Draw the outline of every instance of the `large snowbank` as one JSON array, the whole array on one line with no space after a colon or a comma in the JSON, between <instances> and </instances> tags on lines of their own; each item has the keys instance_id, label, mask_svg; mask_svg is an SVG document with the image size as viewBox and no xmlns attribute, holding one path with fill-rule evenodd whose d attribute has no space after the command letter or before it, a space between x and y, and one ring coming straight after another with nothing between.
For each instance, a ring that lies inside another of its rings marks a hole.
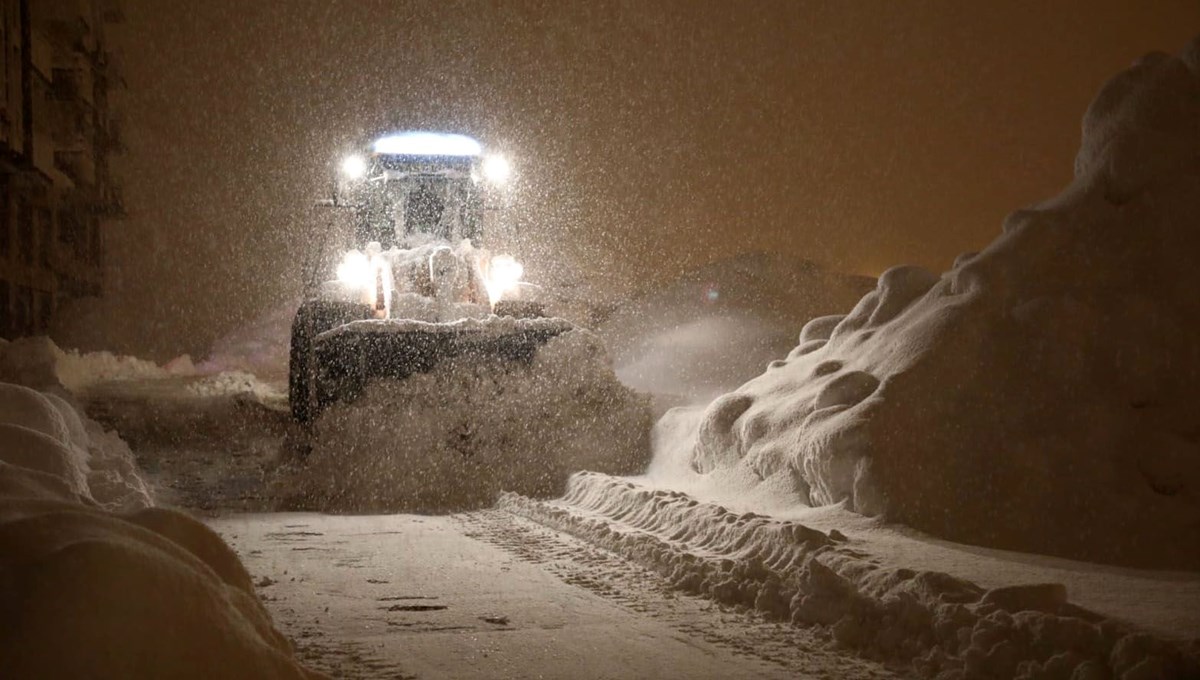
<instances>
[{"instance_id":1,"label":"large snowbank","mask_svg":"<svg viewBox=\"0 0 1200 680\"><path fill-rule=\"evenodd\" d=\"M80 677L269 678L322 678L295 663L288 642L276 631L251 586L249 576L227 544L198 521L172 511L151 509L120 517L64 499L46 499L6 490L0 502L0 608L14 625L0 626L0 658L4 659L6 678Z\"/></svg>"},{"instance_id":2,"label":"large snowbank","mask_svg":"<svg viewBox=\"0 0 1200 680\"><path fill-rule=\"evenodd\" d=\"M619 305L596 329L613 356L618 377L626 384L643 391L689 399L708 399L734 388L761 372L768 362L786 353L794 345L796 333L809 318L846 309L873 287L873 279L830 272L810 262L760 253L749 253L718 261L684 275L669 285Z\"/></svg>"},{"instance_id":3,"label":"large snowbank","mask_svg":"<svg viewBox=\"0 0 1200 680\"><path fill-rule=\"evenodd\" d=\"M222 462L238 456L252 440L256 448L281 434L285 423L286 396L278 387L261 381L255 375L239 371L228 371L215 374L132 382L114 381L96 385L87 391L86 402L94 417L115 430L148 462L170 451L184 449L191 455L206 455L213 464L208 468L215 473Z\"/></svg>"},{"instance_id":4,"label":"large snowbank","mask_svg":"<svg viewBox=\"0 0 1200 680\"><path fill-rule=\"evenodd\" d=\"M826 533L797 522L770 518L750 512L740 514L675 491L647 488L629 480L582 472L572 477L563 499L542 503L513 494L502 495L499 506L623 555L668 577L677 589L715 599L723 604L757 609L767 617L806 626L825 626L836 644L879 659L909 662L923 675L941 678L1179 678L1200 675L1200 649L1142 632L1069 603L1063 584L1043 583L986 589L944 573L877 564L861 552L855 541L834 530Z\"/></svg>"},{"instance_id":5,"label":"large snowbank","mask_svg":"<svg viewBox=\"0 0 1200 680\"><path fill-rule=\"evenodd\" d=\"M5 678L85 677L270 678L321 678L302 668L293 660L289 643L275 629L252 588L250 578L230 548L202 524L182 514L154 508L125 442L82 414L61 395L0 382L0 607L9 625L0 625L0 657Z\"/></svg>"},{"instance_id":6,"label":"large snowbank","mask_svg":"<svg viewBox=\"0 0 1200 680\"><path fill-rule=\"evenodd\" d=\"M501 489L537 496L560 494L570 473L583 468L624 474L641 471L649 456L650 415L647 402L615 380L606 354L594 336L583 330L573 330L548 340L529 364L500 360L445 360L428 373L416 374L402 381L380 381L370 384L357 400L329 407L314 425L312 453L283 473L275 488L285 506L341 511L444 511L490 506Z\"/></svg>"},{"instance_id":7,"label":"large snowbank","mask_svg":"<svg viewBox=\"0 0 1200 680\"><path fill-rule=\"evenodd\" d=\"M804 327L797 348L761 375L709 405L682 460L700 474L741 475L803 505L844 503L860 513L886 517L956 541L1141 566L1200 569L1200 271L1195 262L1200 244L1200 39L1178 57L1152 53L1106 84L1086 113L1074 181L1056 198L1008 216L1002 235L979 254L965 254L941 277L911 266L890 269L848 315L817 318Z\"/></svg>"}]
</instances>

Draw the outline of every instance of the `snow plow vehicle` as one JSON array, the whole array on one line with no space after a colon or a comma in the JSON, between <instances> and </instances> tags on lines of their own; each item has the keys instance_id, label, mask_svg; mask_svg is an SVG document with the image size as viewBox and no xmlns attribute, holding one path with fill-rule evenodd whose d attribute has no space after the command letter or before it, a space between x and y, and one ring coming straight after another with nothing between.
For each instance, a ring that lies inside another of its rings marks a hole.
<instances>
[{"instance_id":1,"label":"snow plow vehicle","mask_svg":"<svg viewBox=\"0 0 1200 680\"><path fill-rule=\"evenodd\" d=\"M572 328L565 320L544 318L539 304L519 298L523 269L510 255L495 255L482 243L503 209L509 166L502 156L484 154L481 143L464 135L428 132L408 132L376 138L364 151L345 158L332 196L318 205L338 209L351 218L339 244L321 242L306 274L306 295L292 322L289 364L289 399L292 418L303 425L312 422L331 404L355 400L369 382L380 378L403 379L447 361L475 361L484 356L528 362L544 342ZM321 282L320 276L336 275Z\"/></svg>"}]
</instances>

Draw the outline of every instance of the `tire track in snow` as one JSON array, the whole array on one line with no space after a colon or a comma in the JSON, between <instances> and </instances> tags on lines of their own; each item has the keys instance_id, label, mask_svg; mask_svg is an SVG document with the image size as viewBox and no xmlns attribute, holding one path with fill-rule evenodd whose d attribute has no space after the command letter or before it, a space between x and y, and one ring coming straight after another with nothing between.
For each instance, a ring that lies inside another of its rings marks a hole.
<instances>
[{"instance_id":1,"label":"tire track in snow","mask_svg":"<svg viewBox=\"0 0 1200 680\"><path fill-rule=\"evenodd\" d=\"M797 628L777 621L769 621L758 612L734 609L711 600L679 593L664 577L611 552L499 508L454 516L463 524L463 534L497 547L520 559L537 565L565 582L584 589L639 614L660 620L680 632L679 640L699 639L760 665L763 675L781 671L800 677L835 678L904 678L905 674L875 662L851 656L833 649L827 631Z\"/></svg>"}]
</instances>

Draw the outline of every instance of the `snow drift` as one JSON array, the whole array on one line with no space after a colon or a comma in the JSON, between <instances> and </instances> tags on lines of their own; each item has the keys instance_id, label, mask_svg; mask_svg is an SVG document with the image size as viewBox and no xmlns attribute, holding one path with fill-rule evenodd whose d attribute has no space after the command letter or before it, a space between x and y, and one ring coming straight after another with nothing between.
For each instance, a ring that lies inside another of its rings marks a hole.
<instances>
[{"instance_id":1,"label":"snow drift","mask_svg":"<svg viewBox=\"0 0 1200 680\"><path fill-rule=\"evenodd\" d=\"M148 489L137 471L134 457L128 446L115 434L80 413L75 406L62 396L8 383L0 383L0 462L5 464L2 489L36 490L39 498L45 490L56 498L64 488L71 499L115 511L132 511L152 505Z\"/></svg>"},{"instance_id":2,"label":"snow drift","mask_svg":"<svg viewBox=\"0 0 1200 680\"><path fill-rule=\"evenodd\" d=\"M230 548L215 533L183 514L154 508L126 443L78 411L64 396L0 382L0 606L8 625L0 625L0 653L6 678L80 677L182 677L302 678L323 677L301 668L292 658L290 645L275 629L252 588L250 578Z\"/></svg>"},{"instance_id":3,"label":"snow drift","mask_svg":"<svg viewBox=\"0 0 1200 680\"><path fill-rule=\"evenodd\" d=\"M875 561L862 551L862 544L834 529L826 533L799 522L731 511L719 504L701 503L678 491L648 488L630 480L582 472L572 477L563 499L542 502L504 493L498 506L618 553L668 578L678 590L711 598L725 605L757 609L766 618L826 628L833 643L877 659L910 663L921 676L944 678L1183 678L1200 674L1200 648L1155 636L1070 603L1065 585L1051 582L985 588L939 571L913 569Z\"/></svg>"},{"instance_id":4,"label":"snow drift","mask_svg":"<svg viewBox=\"0 0 1200 680\"><path fill-rule=\"evenodd\" d=\"M195 373L189 357L184 355L162 367L153 362L131 356L117 355L106 351L82 353L74 350L64 350L44 335L19 339L0 346L0 379L24 385L36 386L40 389L64 389L78 395L99 383L118 380L153 379Z\"/></svg>"},{"instance_id":5,"label":"snow drift","mask_svg":"<svg viewBox=\"0 0 1200 680\"><path fill-rule=\"evenodd\" d=\"M408 511L431 512L469 509L490 505L501 489L542 497L561 492L570 473L583 468L615 473L639 472L649 457L650 412L646 401L616 381L604 350L592 334L577 328L549 340L527 364L499 359L442 361L432 370L400 381L382 380L371 383L357 400L332 406L314 423L311 454L283 471L274 488L283 506L339 511Z\"/></svg>"},{"instance_id":6,"label":"snow drift","mask_svg":"<svg viewBox=\"0 0 1200 680\"><path fill-rule=\"evenodd\" d=\"M718 261L684 275L670 285L620 305L596 329L614 358L617 375L626 384L643 391L692 399L710 399L741 384L761 372L768 362L787 352L794 344L796 332L811 318L845 309L873 287L873 279L827 271L812 262L761 253L749 253Z\"/></svg>"},{"instance_id":7,"label":"snow drift","mask_svg":"<svg viewBox=\"0 0 1200 680\"><path fill-rule=\"evenodd\" d=\"M1086 113L1073 182L1056 198L1008 216L1002 234L979 254L965 254L941 277L911 266L890 269L848 315L818 318L805 325L795 349L763 374L708 406L684 461L700 474L741 472L786 494L797 504L848 503L848 507L963 542L1147 567L1200 568L1200 301L1200 270L1194 262L1200 242L1200 38L1179 57L1151 53L1105 85Z\"/></svg>"},{"instance_id":8,"label":"snow drift","mask_svg":"<svg viewBox=\"0 0 1200 680\"><path fill-rule=\"evenodd\" d=\"M161 366L148 360L101 351L84 353L61 349L47 337L30 337L0 345L0 380L6 380L67 398L81 415L84 410L75 400L83 402L95 418L121 434L104 435L104 427L84 417L94 441L111 441L119 448L124 447L129 470L134 469L126 442L136 447L160 443L204 443L249 430L261 429L265 408L276 408L286 398L277 388L244 371L230 370L214 373L210 362L198 369L186 354Z\"/></svg>"},{"instance_id":9,"label":"snow drift","mask_svg":"<svg viewBox=\"0 0 1200 680\"><path fill-rule=\"evenodd\" d=\"M0 606L17 625L0 626L0 658L5 659L6 678L74 677L307 678L324 677L300 667L291 656L290 645L273 626L237 556L216 534L193 519L172 511L152 509L121 517L63 499L53 500L6 493L0 500Z\"/></svg>"}]
</instances>

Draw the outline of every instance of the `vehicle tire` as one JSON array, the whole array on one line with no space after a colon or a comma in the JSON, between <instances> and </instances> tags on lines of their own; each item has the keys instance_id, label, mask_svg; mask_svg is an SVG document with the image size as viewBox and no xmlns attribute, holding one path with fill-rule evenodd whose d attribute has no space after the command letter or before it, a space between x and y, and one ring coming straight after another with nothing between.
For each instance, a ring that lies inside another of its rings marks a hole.
<instances>
[{"instance_id":1,"label":"vehicle tire","mask_svg":"<svg viewBox=\"0 0 1200 680\"><path fill-rule=\"evenodd\" d=\"M371 308L365 304L322 300L310 300L303 303L297 311L292 324L289 358L289 402L292 418L302 424L307 423L319 415L319 406L315 397L315 381L316 371L314 349L316 337L324 332L353 321L371 318Z\"/></svg>"}]
</instances>

